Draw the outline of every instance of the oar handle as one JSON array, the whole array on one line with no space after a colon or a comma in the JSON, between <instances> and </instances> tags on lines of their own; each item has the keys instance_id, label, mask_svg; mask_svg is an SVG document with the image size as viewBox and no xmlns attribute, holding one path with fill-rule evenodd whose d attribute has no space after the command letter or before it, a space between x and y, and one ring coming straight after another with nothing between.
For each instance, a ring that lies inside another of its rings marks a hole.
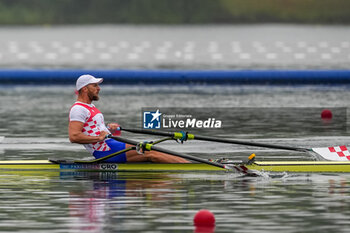
<instances>
[{"instance_id":1,"label":"oar handle","mask_svg":"<svg viewBox=\"0 0 350 233\"><path fill-rule=\"evenodd\" d=\"M201 158L186 154L173 151L159 147L149 143L144 144L146 145L142 145L148 150L152 150L164 153L169 154L183 158L199 162L214 166L222 168L227 169L227 166L224 165L219 163L209 161ZM136 146L141 143L134 140L121 137L117 136L111 136L109 137L113 139L122 142Z\"/></svg>"}]
</instances>

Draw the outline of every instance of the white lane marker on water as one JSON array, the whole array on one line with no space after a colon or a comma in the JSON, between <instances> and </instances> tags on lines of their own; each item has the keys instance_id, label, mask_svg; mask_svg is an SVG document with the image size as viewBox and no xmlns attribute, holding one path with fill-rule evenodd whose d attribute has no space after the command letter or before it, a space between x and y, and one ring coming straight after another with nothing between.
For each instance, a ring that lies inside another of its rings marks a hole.
<instances>
[{"instance_id":1,"label":"white lane marker on water","mask_svg":"<svg viewBox=\"0 0 350 233\"><path fill-rule=\"evenodd\" d=\"M297 41L297 46L301 48L303 48L307 46L307 43L304 41L299 41L298 43Z\"/></svg>"},{"instance_id":2,"label":"white lane marker on water","mask_svg":"<svg viewBox=\"0 0 350 233\"><path fill-rule=\"evenodd\" d=\"M296 53L295 55L294 53L294 58L297 59L304 59L305 58L305 54L303 53Z\"/></svg>"},{"instance_id":3,"label":"white lane marker on water","mask_svg":"<svg viewBox=\"0 0 350 233\"><path fill-rule=\"evenodd\" d=\"M212 54L212 59L216 59L214 58L213 57L217 56L216 55L214 55L219 53L219 45L216 43L218 42L212 41L208 44L210 45L207 47L207 51L211 54Z\"/></svg>"},{"instance_id":4,"label":"white lane marker on water","mask_svg":"<svg viewBox=\"0 0 350 233\"><path fill-rule=\"evenodd\" d=\"M21 60L25 60L29 58L29 55L26 53L18 53L17 56L18 59Z\"/></svg>"},{"instance_id":5,"label":"white lane marker on water","mask_svg":"<svg viewBox=\"0 0 350 233\"><path fill-rule=\"evenodd\" d=\"M350 42L346 41L342 41L344 42L341 42L341 47L345 48L349 48L350 46Z\"/></svg>"},{"instance_id":6,"label":"white lane marker on water","mask_svg":"<svg viewBox=\"0 0 350 233\"><path fill-rule=\"evenodd\" d=\"M128 55L128 59L131 60L135 60L139 58L139 54L135 53L129 53Z\"/></svg>"},{"instance_id":7,"label":"white lane marker on water","mask_svg":"<svg viewBox=\"0 0 350 233\"><path fill-rule=\"evenodd\" d=\"M102 49L107 48L107 43L104 41L98 41L96 45L97 48Z\"/></svg>"},{"instance_id":8,"label":"white lane marker on water","mask_svg":"<svg viewBox=\"0 0 350 233\"><path fill-rule=\"evenodd\" d=\"M322 48L326 48L330 46L329 45L328 42L322 41L318 43L318 46Z\"/></svg>"},{"instance_id":9,"label":"white lane marker on water","mask_svg":"<svg viewBox=\"0 0 350 233\"><path fill-rule=\"evenodd\" d=\"M51 46L55 48L59 48L62 47L62 43L59 41L52 41L51 44Z\"/></svg>"},{"instance_id":10,"label":"white lane marker on water","mask_svg":"<svg viewBox=\"0 0 350 233\"><path fill-rule=\"evenodd\" d=\"M275 44L276 47L285 47L285 43L282 41L276 41Z\"/></svg>"},{"instance_id":11,"label":"white lane marker on water","mask_svg":"<svg viewBox=\"0 0 350 233\"><path fill-rule=\"evenodd\" d=\"M143 41L142 40L141 45L143 48L147 48L151 47L151 42L149 41ZM170 48L172 45L172 43L170 42L168 42Z\"/></svg>"},{"instance_id":12,"label":"white lane marker on water","mask_svg":"<svg viewBox=\"0 0 350 233\"><path fill-rule=\"evenodd\" d=\"M252 56L248 53L240 53L239 56L239 58L244 60L252 58L250 57Z\"/></svg>"},{"instance_id":13,"label":"white lane marker on water","mask_svg":"<svg viewBox=\"0 0 350 233\"><path fill-rule=\"evenodd\" d=\"M55 53L47 53L45 56L45 58L51 60L55 60L57 58L57 54Z\"/></svg>"},{"instance_id":14,"label":"white lane marker on water","mask_svg":"<svg viewBox=\"0 0 350 233\"><path fill-rule=\"evenodd\" d=\"M108 53L102 53L99 55L99 59L104 60L108 60L112 58L112 55Z\"/></svg>"},{"instance_id":15,"label":"white lane marker on water","mask_svg":"<svg viewBox=\"0 0 350 233\"><path fill-rule=\"evenodd\" d=\"M63 48L60 48L58 52L62 54L66 54L70 53L70 48L66 47L61 47Z\"/></svg>"},{"instance_id":16,"label":"white lane marker on water","mask_svg":"<svg viewBox=\"0 0 350 233\"><path fill-rule=\"evenodd\" d=\"M76 53L72 54L73 59L78 60L80 60L84 58L84 54L80 53Z\"/></svg>"},{"instance_id":17,"label":"white lane marker on water","mask_svg":"<svg viewBox=\"0 0 350 233\"><path fill-rule=\"evenodd\" d=\"M125 49L126 47L127 49L130 45L130 43L126 41L120 41L119 43L118 41L118 46Z\"/></svg>"},{"instance_id":18,"label":"white lane marker on water","mask_svg":"<svg viewBox=\"0 0 350 233\"><path fill-rule=\"evenodd\" d=\"M327 60L332 58L331 54L325 53L323 54L321 54L321 58L324 59L326 59Z\"/></svg>"},{"instance_id":19,"label":"white lane marker on water","mask_svg":"<svg viewBox=\"0 0 350 233\"><path fill-rule=\"evenodd\" d=\"M309 47L306 49L308 53L313 53L317 52L317 48L315 47Z\"/></svg>"},{"instance_id":20,"label":"white lane marker on water","mask_svg":"<svg viewBox=\"0 0 350 233\"><path fill-rule=\"evenodd\" d=\"M93 47L87 47L83 49L83 53L88 54L93 54L95 51Z\"/></svg>"},{"instance_id":21,"label":"white lane marker on water","mask_svg":"<svg viewBox=\"0 0 350 233\"><path fill-rule=\"evenodd\" d=\"M192 53L187 53L184 55L184 59L187 60L193 60L194 56Z\"/></svg>"},{"instance_id":22,"label":"white lane marker on water","mask_svg":"<svg viewBox=\"0 0 350 233\"><path fill-rule=\"evenodd\" d=\"M182 52L180 51L176 51L174 54L174 56L178 58L182 57Z\"/></svg>"},{"instance_id":23,"label":"white lane marker on water","mask_svg":"<svg viewBox=\"0 0 350 233\"><path fill-rule=\"evenodd\" d=\"M144 47L140 46L136 46L131 50L135 53L143 53L144 51Z\"/></svg>"},{"instance_id":24,"label":"white lane marker on water","mask_svg":"<svg viewBox=\"0 0 350 233\"><path fill-rule=\"evenodd\" d=\"M77 41L75 43L74 41L73 47L75 48L79 48L77 49L82 48L84 47L84 45L82 41Z\"/></svg>"},{"instance_id":25,"label":"white lane marker on water","mask_svg":"<svg viewBox=\"0 0 350 233\"><path fill-rule=\"evenodd\" d=\"M33 50L34 53L40 54L44 52L44 49L43 48L38 46L39 47L34 47Z\"/></svg>"},{"instance_id":26,"label":"white lane marker on water","mask_svg":"<svg viewBox=\"0 0 350 233\"><path fill-rule=\"evenodd\" d=\"M159 53L155 54L155 59L159 60L163 60L166 59L166 54L162 53Z\"/></svg>"},{"instance_id":27,"label":"white lane marker on water","mask_svg":"<svg viewBox=\"0 0 350 233\"><path fill-rule=\"evenodd\" d=\"M269 59L276 59L277 58L277 54L273 53L268 53L267 55L266 53L266 58Z\"/></svg>"},{"instance_id":28,"label":"white lane marker on water","mask_svg":"<svg viewBox=\"0 0 350 233\"><path fill-rule=\"evenodd\" d=\"M288 53L292 52L292 49L289 47L283 47L282 50L283 52Z\"/></svg>"},{"instance_id":29,"label":"white lane marker on water","mask_svg":"<svg viewBox=\"0 0 350 233\"><path fill-rule=\"evenodd\" d=\"M169 49L166 47L158 47L157 49L157 53L165 53L169 52Z\"/></svg>"},{"instance_id":30,"label":"white lane marker on water","mask_svg":"<svg viewBox=\"0 0 350 233\"><path fill-rule=\"evenodd\" d=\"M340 48L336 47L332 47L331 50L332 53L340 53L341 52Z\"/></svg>"},{"instance_id":31,"label":"white lane marker on water","mask_svg":"<svg viewBox=\"0 0 350 233\"><path fill-rule=\"evenodd\" d=\"M223 59L223 55L219 53L215 53L211 55L211 58L214 60L219 60Z\"/></svg>"},{"instance_id":32,"label":"white lane marker on water","mask_svg":"<svg viewBox=\"0 0 350 233\"><path fill-rule=\"evenodd\" d=\"M118 53L120 50L121 49L117 46L113 46L109 48L109 52L114 53Z\"/></svg>"}]
</instances>

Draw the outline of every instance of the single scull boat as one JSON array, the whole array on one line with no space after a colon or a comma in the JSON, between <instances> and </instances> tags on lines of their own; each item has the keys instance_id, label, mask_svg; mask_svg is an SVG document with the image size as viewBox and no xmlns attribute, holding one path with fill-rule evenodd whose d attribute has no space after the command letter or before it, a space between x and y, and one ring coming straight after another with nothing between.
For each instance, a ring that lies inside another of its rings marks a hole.
<instances>
[{"instance_id":1,"label":"single scull boat","mask_svg":"<svg viewBox=\"0 0 350 233\"><path fill-rule=\"evenodd\" d=\"M236 161L227 161L222 164L231 165L226 168L222 168L202 163L167 164L147 163L126 163L122 164L112 163L76 163L72 161L59 161L59 163L47 160L24 160L22 161L0 161L0 170L46 170L75 171L118 172L125 171L146 172L150 171L165 172L195 172L199 171L212 172L223 172L236 171L235 168L242 169L262 171L281 172L337 172L350 173L350 161L257 161L250 164Z\"/></svg>"},{"instance_id":2,"label":"single scull boat","mask_svg":"<svg viewBox=\"0 0 350 233\"><path fill-rule=\"evenodd\" d=\"M341 146L309 149L282 145L275 145L230 139L218 138L203 136L195 136L186 132L178 132L172 133L166 132L131 129L121 129L129 132L163 136L167 137L156 141L146 141L140 142L117 136L108 136L109 138L129 144L133 146L105 157L88 161L82 160L70 160L60 159L16 161L0 161L0 170L36 170L85 171L95 171L99 172L104 171L112 172L127 171L137 171L141 172L152 171L183 172L181 171L215 171L226 172L233 171L248 175L254 176L259 175L259 171L278 172L325 172L350 173L350 153L346 146ZM255 161L255 154L252 154L247 161L236 161L228 159L217 160L213 161L194 156L165 149L156 145L167 140L176 140L182 142L193 139L223 143L240 144L245 145L271 148L276 149L291 150L311 153L317 161ZM108 159L130 150L135 150L141 153L152 150L161 152L184 158L192 161L192 163L174 164L138 163L128 163L120 164L103 162Z\"/></svg>"}]
</instances>

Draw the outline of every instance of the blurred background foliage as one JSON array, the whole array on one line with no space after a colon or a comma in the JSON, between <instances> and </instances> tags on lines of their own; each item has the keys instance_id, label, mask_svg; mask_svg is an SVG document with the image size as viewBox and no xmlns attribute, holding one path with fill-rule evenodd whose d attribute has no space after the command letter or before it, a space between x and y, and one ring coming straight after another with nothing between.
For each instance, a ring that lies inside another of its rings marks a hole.
<instances>
[{"instance_id":1,"label":"blurred background foliage","mask_svg":"<svg viewBox=\"0 0 350 233\"><path fill-rule=\"evenodd\" d=\"M0 24L4 25L59 24L218 24L225 23L229 24L248 23L297 23L320 24L350 24L350 0L0 0Z\"/></svg>"}]
</instances>

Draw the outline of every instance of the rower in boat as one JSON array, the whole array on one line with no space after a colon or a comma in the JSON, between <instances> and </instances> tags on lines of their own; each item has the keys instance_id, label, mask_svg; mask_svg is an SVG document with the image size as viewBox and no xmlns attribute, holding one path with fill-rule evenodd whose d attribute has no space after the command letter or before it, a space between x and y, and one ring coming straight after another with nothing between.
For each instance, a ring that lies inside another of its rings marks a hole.
<instances>
[{"instance_id":1,"label":"rower in boat","mask_svg":"<svg viewBox=\"0 0 350 233\"><path fill-rule=\"evenodd\" d=\"M77 100L70 109L69 118L69 127L68 125L69 138L72 143L76 143L83 144L87 150L89 152L97 159L125 150L124 152L105 160L105 162L121 163L134 162L174 163L189 163L186 159L156 151L145 151L141 154L134 150L127 151L127 149L133 146L107 137L111 134L121 133L118 129L120 126L116 123L111 123L105 126L103 114L91 102L99 100L99 96L100 88L99 84L103 82L103 78L96 78L91 75L86 74L79 77L76 82Z\"/></svg>"}]
</instances>

